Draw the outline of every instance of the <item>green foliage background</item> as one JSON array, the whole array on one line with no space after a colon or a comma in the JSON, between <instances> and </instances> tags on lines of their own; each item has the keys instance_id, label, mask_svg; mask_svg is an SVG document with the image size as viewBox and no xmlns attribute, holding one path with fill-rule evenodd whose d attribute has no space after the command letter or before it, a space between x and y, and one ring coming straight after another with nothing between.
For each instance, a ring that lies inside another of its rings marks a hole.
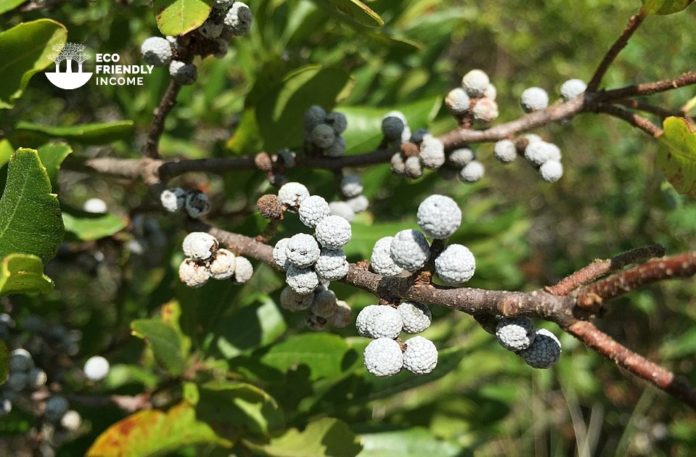
<instances>
[{"instance_id":1,"label":"green foliage background","mask_svg":"<svg viewBox=\"0 0 696 457\"><path fill-rule=\"evenodd\" d=\"M142 418L145 436L131 455L150 455L144 443L158 436L148 423L173 419L182 428L195 419L189 438L165 448L174 455L228 455L221 449L232 444L235 455L461 456L466 455L692 455L696 450L696 420L686 407L624 374L565 334L562 361L551 371L533 371L504 350L467 315L434 308L435 324L425 333L441 348L439 368L430 376L376 379L364 373L359 356L366 342L349 329L331 334L307 334L300 319L277 306L282 279L261 265L247 286L213 283L195 291L181 286L176 277L183 231L179 220L156 213L142 184L105 179L80 172L78 163L96 156L139 157L145 130L169 76L157 69L142 87L88 86L70 93L52 87L41 74L33 77L12 110L0 111L0 131L12 147L38 148L50 140L65 139L73 149L56 183L67 237L57 256L44 266L56 287L45 295L3 298L18 321L34 313L82 332L81 354L52 371L71 370L92 354L105 354L115 367L104 385L87 387L68 376L65 388L90 393L134 394L164 383L168 386L161 405L182 404L165 416ZM378 142L378 120L390 109L403 109L414 128L429 125L435 134L455 127L439 102L469 68L484 68L497 86L502 122L520 116L517 96L532 84L554 91L568 77L587 79L640 1L495 1L377 0L368 3L386 23L378 30L336 14L331 2L253 0L255 24L249 37L233 41L226 58L201 61L198 83L182 89L161 144L163 156L216 157L301 146L303 108L315 102L334 106L349 115L348 145L351 153L366 152ZM478 258L474 287L529 290L551 283L593 260L657 241L671 253L696 248L696 204L677 193L656 169L657 143L621 122L598 115L584 114L575 119L537 131L562 147L566 175L554 186L542 182L534 170L519 163L504 167L492 161L490 144L476 147L488 175L477 185L452 184L431 173L415 182L392 176L387 165L373 166L362 174L371 209L356 220L348 253L352 261L367 258L375 239L415 224L416 204L431 192L449 193L461 203L465 220L455 239L468 245ZM635 293L614 303L598 324L620 341L696 381L696 287L689 281L667 283ZM140 63L139 44L158 30L150 2L49 2L47 9L31 12L8 11L0 17L2 31L22 22L47 17L66 25L70 42L84 43L95 52L118 52L124 64ZM603 80L608 87L667 78L692 69L696 52L693 6L680 14L648 18ZM264 225L253 209L256 198L271 188L259 173L237 172L221 176L187 175L178 184L202 187L213 196L216 224L252 236ZM57 455L82 455L100 433L125 414L116 409L82 407L86 432L63 446ZM25 445L28 415L16 411L0 420L0 455ZM298 170L289 174L329 200L338 196L333 174ZM676 110L696 94L689 88L654 96L651 100ZM337 284L336 294L357 309L375 301L374 296ZM95 195L108 203L110 215L94 219L75 209ZM99 129L65 130L47 128L97 123ZM298 221L288 220L279 236L300 230ZM143 256L128 248L137 239L146 250ZM166 384L188 372L186 383Z\"/></svg>"}]
</instances>

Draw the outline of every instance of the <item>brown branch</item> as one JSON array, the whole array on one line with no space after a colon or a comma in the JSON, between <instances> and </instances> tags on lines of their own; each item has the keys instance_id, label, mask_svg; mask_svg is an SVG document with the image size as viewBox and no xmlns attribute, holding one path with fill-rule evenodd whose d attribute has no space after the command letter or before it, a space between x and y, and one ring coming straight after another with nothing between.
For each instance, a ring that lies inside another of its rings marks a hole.
<instances>
[{"instance_id":1,"label":"brown branch","mask_svg":"<svg viewBox=\"0 0 696 457\"><path fill-rule=\"evenodd\" d=\"M625 121L631 125L643 131L652 137L656 138L662 135L663 131L649 120L639 115L617 106L613 105L607 105L603 104L597 107L597 111L600 112L605 113Z\"/></svg>"},{"instance_id":2,"label":"brown branch","mask_svg":"<svg viewBox=\"0 0 696 457\"><path fill-rule=\"evenodd\" d=\"M587 92L591 93L597 90L603 77L615 59L623 48L627 45L629 40L633 34L641 24L646 17L642 11L630 17L628 23L623 31L607 52L598 66L587 87Z\"/></svg>"},{"instance_id":3,"label":"brown branch","mask_svg":"<svg viewBox=\"0 0 696 457\"><path fill-rule=\"evenodd\" d=\"M545 287L546 291L555 295L567 295L574 290L581 286L588 284L609 273L625 267L630 264L645 260L654 257L660 257L666 254L662 246L656 244L630 250L612 257L611 259L597 260L566 277L554 285Z\"/></svg>"},{"instance_id":4,"label":"brown branch","mask_svg":"<svg viewBox=\"0 0 696 457\"><path fill-rule=\"evenodd\" d=\"M696 274L696 250L682 254L650 260L634 267L615 274L605 279L596 282L580 290L577 297L577 306L582 309L594 311L598 310L603 302L657 281L678 278L685 278Z\"/></svg>"},{"instance_id":5,"label":"brown branch","mask_svg":"<svg viewBox=\"0 0 696 457\"><path fill-rule=\"evenodd\" d=\"M595 327L592 323L585 321L576 321L565 327L566 331L606 358L640 378L645 380L668 393L696 410L696 391L686 380L676 377L673 373L661 366L632 351Z\"/></svg>"},{"instance_id":6,"label":"brown branch","mask_svg":"<svg viewBox=\"0 0 696 457\"><path fill-rule=\"evenodd\" d=\"M685 117L685 113L681 111L677 110L669 110L658 106L643 102L639 100L631 99L626 100L617 100L616 103L632 109L641 111L653 114L658 116L664 118L672 116Z\"/></svg>"},{"instance_id":7,"label":"brown branch","mask_svg":"<svg viewBox=\"0 0 696 457\"><path fill-rule=\"evenodd\" d=\"M144 155L149 158L155 159L159 157L159 152L158 148L159 140L163 132L166 118L176 102L176 98L182 86L171 79L157 108L155 109L154 114L147 137L144 151Z\"/></svg>"},{"instance_id":8,"label":"brown branch","mask_svg":"<svg viewBox=\"0 0 696 457\"><path fill-rule=\"evenodd\" d=\"M675 78L652 82L633 85L611 90L603 91L598 94L602 100L609 101L636 96L644 96L671 90L690 85L696 84L696 71L688 71Z\"/></svg>"}]
</instances>

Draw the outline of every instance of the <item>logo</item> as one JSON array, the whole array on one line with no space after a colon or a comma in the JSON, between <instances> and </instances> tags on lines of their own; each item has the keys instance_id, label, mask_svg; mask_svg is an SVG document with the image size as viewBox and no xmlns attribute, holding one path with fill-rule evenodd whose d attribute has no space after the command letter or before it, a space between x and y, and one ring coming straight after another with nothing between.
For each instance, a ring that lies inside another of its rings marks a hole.
<instances>
[{"instance_id":1,"label":"logo","mask_svg":"<svg viewBox=\"0 0 696 457\"><path fill-rule=\"evenodd\" d=\"M84 86L91 78L94 73L83 71L83 64L88 58L83 44L73 43L67 43L63 46L58 46L54 48L56 55L54 59L55 65L55 71L45 73L48 80L56 87L66 90L73 90Z\"/></svg>"}]
</instances>

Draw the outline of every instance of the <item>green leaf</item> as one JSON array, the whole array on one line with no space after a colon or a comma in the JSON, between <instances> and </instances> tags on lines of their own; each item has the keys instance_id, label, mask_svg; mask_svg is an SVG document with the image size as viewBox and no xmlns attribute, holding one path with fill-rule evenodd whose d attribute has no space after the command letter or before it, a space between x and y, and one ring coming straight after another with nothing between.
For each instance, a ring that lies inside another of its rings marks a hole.
<instances>
[{"instance_id":1,"label":"green leaf","mask_svg":"<svg viewBox=\"0 0 696 457\"><path fill-rule=\"evenodd\" d=\"M143 457L167 454L188 445L210 443L226 447L230 447L233 443L216 435L210 426L198 420L194 408L186 402L182 402L172 408L165 413L157 410L147 410L139 412L119 421L112 425L97 438L86 454L89 457Z\"/></svg>"},{"instance_id":2,"label":"green leaf","mask_svg":"<svg viewBox=\"0 0 696 457\"><path fill-rule=\"evenodd\" d=\"M413 429L363 434L359 435L364 448L357 457L419 457L426 456L449 457L463 457L461 446L438 439L422 428Z\"/></svg>"},{"instance_id":3,"label":"green leaf","mask_svg":"<svg viewBox=\"0 0 696 457\"><path fill-rule=\"evenodd\" d=\"M43 274L43 263L39 257L33 255L16 253L5 256L0 263L0 296L4 295L20 293L44 293L51 290L53 286L52 280L47 276Z\"/></svg>"},{"instance_id":4,"label":"green leaf","mask_svg":"<svg viewBox=\"0 0 696 457\"><path fill-rule=\"evenodd\" d=\"M13 9L26 2L28 0L0 0L0 14L2 14Z\"/></svg>"},{"instance_id":5,"label":"green leaf","mask_svg":"<svg viewBox=\"0 0 696 457\"><path fill-rule=\"evenodd\" d=\"M7 139L2 139L0 142L0 168L2 168L10 159L15 150Z\"/></svg>"},{"instance_id":6,"label":"green leaf","mask_svg":"<svg viewBox=\"0 0 696 457\"><path fill-rule=\"evenodd\" d=\"M374 149L378 146L382 138L381 127L382 118L393 109L349 106L341 106L337 109L346 115L348 122L348 129L343 135L347 145L348 152L362 152ZM435 117L440 108L442 101L442 97L436 97L419 100L410 104L402 105L397 108L407 118L410 128L414 131L419 128L426 127Z\"/></svg>"},{"instance_id":7,"label":"green leaf","mask_svg":"<svg viewBox=\"0 0 696 457\"><path fill-rule=\"evenodd\" d=\"M333 13L338 13L338 17L342 19L346 19L357 24L369 27L380 27L384 25L383 19L373 10L359 0L328 0L333 9L323 1L321 0L316 3L323 7L327 7Z\"/></svg>"},{"instance_id":8,"label":"green leaf","mask_svg":"<svg viewBox=\"0 0 696 457\"><path fill-rule=\"evenodd\" d=\"M335 103L336 99L350 79L349 74L342 69L334 67L323 67L319 65L308 65L286 75L279 83L269 88L261 95L256 104L256 121L266 150L273 151L289 145L302 145L304 133L303 124L304 113L310 105L316 104L326 107L332 107Z\"/></svg>"},{"instance_id":9,"label":"green leaf","mask_svg":"<svg viewBox=\"0 0 696 457\"><path fill-rule=\"evenodd\" d=\"M158 28L163 35L172 35L170 36L182 35L195 29L202 25L208 17L210 13L213 0L155 0L154 5L156 13L156 20Z\"/></svg>"},{"instance_id":10,"label":"green leaf","mask_svg":"<svg viewBox=\"0 0 696 457\"><path fill-rule=\"evenodd\" d=\"M688 7L694 0L643 0L643 5L642 10L644 14L648 14L667 15L682 11Z\"/></svg>"},{"instance_id":11,"label":"green leaf","mask_svg":"<svg viewBox=\"0 0 696 457\"><path fill-rule=\"evenodd\" d=\"M4 384L8 378L9 372L9 352L7 347L4 341L0 340L0 385Z\"/></svg>"},{"instance_id":12,"label":"green leaf","mask_svg":"<svg viewBox=\"0 0 696 457\"><path fill-rule=\"evenodd\" d=\"M53 257L63 237L63 227L58 199L51 191L51 185L46 171L39 158L37 151L20 148L11 158L9 165L6 187L0 202L0 257L17 252L35 255L46 261Z\"/></svg>"},{"instance_id":13,"label":"green leaf","mask_svg":"<svg viewBox=\"0 0 696 457\"><path fill-rule=\"evenodd\" d=\"M286 331L287 327L282 315L276 306L270 299L266 298L262 303L246 306L229 315L225 315L214 324L216 326L211 330L214 336L214 345L222 356L229 359L249 350L267 345L279 338Z\"/></svg>"},{"instance_id":14,"label":"green leaf","mask_svg":"<svg viewBox=\"0 0 696 457\"><path fill-rule=\"evenodd\" d=\"M39 147L38 149L38 153L42 163L45 167L55 193L58 189L58 175L60 167L62 163L68 155L72 153L72 148L68 144L60 142L52 142Z\"/></svg>"},{"instance_id":15,"label":"green leaf","mask_svg":"<svg viewBox=\"0 0 696 457\"><path fill-rule=\"evenodd\" d=\"M111 236L122 230L128 225L128 221L125 217L121 217L110 213L100 214L86 212L74 208L66 207L62 214L63 221L66 231L72 234L79 239L85 241L89 241Z\"/></svg>"},{"instance_id":16,"label":"green leaf","mask_svg":"<svg viewBox=\"0 0 696 457\"><path fill-rule=\"evenodd\" d=\"M21 96L29 81L34 74L45 68L53 62L54 48L65 44L67 37L67 30L63 25L55 21L47 19L40 19L33 21L22 23L0 33L0 80L0 109L12 108L15 100Z\"/></svg>"},{"instance_id":17,"label":"green leaf","mask_svg":"<svg viewBox=\"0 0 696 457\"><path fill-rule=\"evenodd\" d=\"M276 401L266 392L250 384L238 382L212 382L202 386L199 390L199 400L196 408L198 417L213 427L219 435L227 437L232 436L241 429L245 429L245 434L249 432L265 436L271 432L282 428L284 423L283 415Z\"/></svg>"},{"instance_id":18,"label":"green leaf","mask_svg":"<svg viewBox=\"0 0 696 457\"><path fill-rule=\"evenodd\" d=\"M116 121L99 123L81 124L70 126L48 126L21 121L16 126L15 135L36 134L41 138L60 138L81 144L94 145L111 143L120 140L125 140L129 139L133 136L134 124L132 120L125 120L121 121Z\"/></svg>"},{"instance_id":19,"label":"green leaf","mask_svg":"<svg viewBox=\"0 0 696 457\"><path fill-rule=\"evenodd\" d=\"M661 147L658 152L657 165L677 191L692 198L696 198L696 131L685 119L676 117L668 117L663 123L664 134L660 137Z\"/></svg>"},{"instance_id":20,"label":"green leaf","mask_svg":"<svg viewBox=\"0 0 696 457\"><path fill-rule=\"evenodd\" d=\"M357 456L362 447L357 437L344 422L331 418L323 418L308 424L303 431L293 428L278 437L271 440L268 444L261 445L247 441L243 442L254 451L262 455L272 457L352 457Z\"/></svg>"},{"instance_id":21,"label":"green leaf","mask_svg":"<svg viewBox=\"0 0 696 457\"><path fill-rule=\"evenodd\" d=\"M262 356L261 361L265 364L285 372L290 369L304 364L311 370L310 380L340 376L353 363L351 357L354 353L340 336L328 334L303 334L293 336L282 342L273 346L267 353Z\"/></svg>"},{"instance_id":22,"label":"green leaf","mask_svg":"<svg viewBox=\"0 0 696 457\"><path fill-rule=\"evenodd\" d=\"M131 328L133 335L146 340L150 346L157 362L167 371L173 375L180 375L183 371L185 367L185 362L182 338L180 334L171 326L157 319L143 319L131 321Z\"/></svg>"}]
</instances>

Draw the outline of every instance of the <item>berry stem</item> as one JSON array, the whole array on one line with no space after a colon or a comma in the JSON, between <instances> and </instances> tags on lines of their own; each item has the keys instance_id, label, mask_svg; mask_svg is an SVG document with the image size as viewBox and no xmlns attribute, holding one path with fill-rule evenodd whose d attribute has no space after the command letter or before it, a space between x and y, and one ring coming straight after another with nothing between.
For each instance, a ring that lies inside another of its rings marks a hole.
<instances>
[{"instance_id":1,"label":"berry stem","mask_svg":"<svg viewBox=\"0 0 696 457\"><path fill-rule=\"evenodd\" d=\"M176 98L182 86L171 79L158 106L155 110L147 137L144 151L144 155L149 158L155 159L159 158L159 152L158 148L159 140L164 130L164 124L167 116L176 103Z\"/></svg>"}]
</instances>

